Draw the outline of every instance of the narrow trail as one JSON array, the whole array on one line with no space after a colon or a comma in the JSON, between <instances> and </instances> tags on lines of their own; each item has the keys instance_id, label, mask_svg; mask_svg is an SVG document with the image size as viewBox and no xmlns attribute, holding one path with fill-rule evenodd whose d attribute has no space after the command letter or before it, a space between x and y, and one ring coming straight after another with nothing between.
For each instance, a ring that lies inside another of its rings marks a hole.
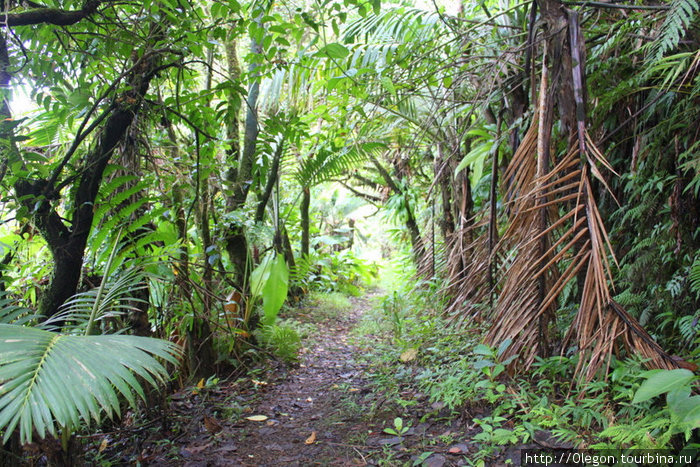
<instances>
[{"instance_id":1,"label":"narrow trail","mask_svg":"<svg viewBox=\"0 0 700 467\"><path fill-rule=\"evenodd\" d=\"M319 335L315 337L312 346L304 351L298 368L293 369L280 384L267 384L254 412L269 417L264 422L255 422L245 419L233 427L239 430L239 449L224 458L228 465L254 466L335 465L340 466L367 465L363 459L362 446L354 446L348 443L348 435L367 430L366 424L360 420L362 414L348 409L355 399L367 393L367 381L364 377L364 365L357 360L361 349L350 343L348 335L369 305L369 296L351 299L353 307L336 320L319 324Z\"/></svg>"},{"instance_id":2,"label":"narrow trail","mask_svg":"<svg viewBox=\"0 0 700 467\"><path fill-rule=\"evenodd\" d=\"M312 319L318 330L301 353L298 365L289 366L281 365L256 377L250 376L197 391L184 390L171 396L169 407L169 427L137 445L140 465L197 467L218 466L264 467L281 466L298 467L315 466L402 466L443 467L473 465L469 460L479 448L471 439L480 431L472 421L472 417L489 414L489 407L466 407L458 417L450 416L450 412L440 404L431 403L426 395L406 387L399 396L412 407L401 410L371 386L364 357L372 349L361 347L350 336L353 329L372 306L372 299L380 294L376 293L351 299L351 307L336 315L319 318L323 310L307 309L295 310L296 317ZM537 444L506 448L497 459L486 462L487 466L519 465L519 449ZM383 432L401 412L410 428L399 437ZM364 336L362 345L373 346L373 338ZM405 365L404 370L416 375L419 368Z\"/></svg>"},{"instance_id":3,"label":"narrow trail","mask_svg":"<svg viewBox=\"0 0 700 467\"><path fill-rule=\"evenodd\" d=\"M362 443L370 430L366 423L365 397L371 397L360 356L364 350L351 343L350 332L369 308L375 294L351 299L352 307L336 316L315 323L319 331L301 352L299 364L261 375L260 380L224 384L209 392L198 401L190 392L184 392L175 396L171 408L178 420L186 420L189 412L192 420L183 423L183 435L167 453L162 449L154 449L145 456L145 464L162 466L183 465L187 467L220 466L262 467L267 466L310 466L314 465L351 466L369 465L364 457L367 447ZM231 406L243 407L242 413L229 417L225 414Z\"/></svg>"}]
</instances>

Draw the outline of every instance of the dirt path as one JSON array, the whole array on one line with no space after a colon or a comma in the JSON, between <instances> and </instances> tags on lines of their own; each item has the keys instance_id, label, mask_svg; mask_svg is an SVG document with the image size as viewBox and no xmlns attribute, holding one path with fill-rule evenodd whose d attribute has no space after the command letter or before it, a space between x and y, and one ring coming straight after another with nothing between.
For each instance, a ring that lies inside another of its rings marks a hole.
<instances>
[{"instance_id":1,"label":"dirt path","mask_svg":"<svg viewBox=\"0 0 700 467\"><path fill-rule=\"evenodd\" d=\"M371 296L351 299L352 308L315 324L318 331L302 351L299 364L291 367L282 365L256 379L244 378L238 381L222 384L210 390L203 389L199 395L186 390L172 396L170 411L171 422L167 433L160 432L161 441L147 440L139 456L143 464L160 466L183 465L187 467L212 466L303 466L320 465L349 466L368 465L363 442L371 431L363 418L366 413L363 398L371 396L364 372L365 368L358 358L364 350L351 343L349 333L371 304ZM316 310L307 310L310 316Z\"/></svg>"},{"instance_id":2,"label":"dirt path","mask_svg":"<svg viewBox=\"0 0 700 467\"><path fill-rule=\"evenodd\" d=\"M370 349L358 347L349 334L372 304L370 296L351 299L352 308L314 323L319 330L302 353L297 366L279 366L260 375L258 380L250 376L197 391L182 391L172 396L168 414L169 426L135 448L140 465L197 467L212 466L243 466L247 467L284 466L410 466L439 467L471 465L469 458L479 449L469 441L478 430L471 419L478 414L471 409L456 418L429 401L427 397L409 388L401 391L400 399L411 402L410 410L393 405L392 399L371 387L363 357ZM398 416L403 416L408 430L399 437L382 432ZM300 310L300 316L315 317L318 310ZM517 459L511 450L503 458ZM404 370L418 372L417 368L406 366ZM372 340L363 339L366 345L372 345ZM488 465L505 465L499 461Z\"/></svg>"},{"instance_id":3,"label":"dirt path","mask_svg":"<svg viewBox=\"0 0 700 467\"><path fill-rule=\"evenodd\" d=\"M366 308L370 306L367 298L352 299L353 308L336 321L319 324L319 335L314 339L315 343L303 353L299 367L292 370L283 381L266 386L254 412L268 417L264 422L246 420L233 426L238 432L238 450L222 457L228 465L256 466L305 465L366 465L360 448L348 444L348 437L359 431L366 431L368 427L354 417L362 414L352 410L354 394L359 396L367 392L366 388L367 382L363 376L364 367L356 358L360 350L349 342L348 334Z\"/></svg>"}]
</instances>

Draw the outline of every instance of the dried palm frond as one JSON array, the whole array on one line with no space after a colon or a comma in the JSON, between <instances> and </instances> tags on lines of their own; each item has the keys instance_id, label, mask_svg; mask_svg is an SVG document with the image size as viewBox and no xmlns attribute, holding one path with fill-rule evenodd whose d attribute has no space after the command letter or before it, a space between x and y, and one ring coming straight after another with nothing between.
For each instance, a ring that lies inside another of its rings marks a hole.
<instances>
[{"instance_id":1,"label":"dried palm frond","mask_svg":"<svg viewBox=\"0 0 700 467\"><path fill-rule=\"evenodd\" d=\"M593 194L590 178L591 171L599 178L603 177L594 164L608 165L587 134L588 152L594 156L581 158L576 146L547 174L539 179L532 176L534 161L531 140L524 140L519 164L525 174L510 190L515 199L509 228L502 241L514 243L517 254L507 273L487 342L494 346L509 338L513 341L503 358L518 354L527 369L547 344L546 323L541 320L551 313L566 285L581 272L585 276L579 309L564 339L563 344L574 343L580 355L576 372L586 380L591 380L601 367L608 364L611 355L617 351L616 343L619 337L626 348L647 358L653 367L672 368L675 361L663 351L632 317L611 299L610 291L613 285L610 261L614 259L613 251ZM546 208L550 221L547 228L538 230L537 213ZM548 248L538 255L542 239ZM523 194L516 194L528 185ZM551 221L556 212L559 219ZM544 295L540 288L545 283Z\"/></svg>"},{"instance_id":2,"label":"dried palm frond","mask_svg":"<svg viewBox=\"0 0 700 467\"><path fill-rule=\"evenodd\" d=\"M488 246L488 237L485 233L488 219L484 218L478 220L474 220L467 226L453 233L447 241L447 280L444 288L449 300L445 313L456 324L469 320L481 321L480 309L477 305L487 301L489 290L487 277L490 261Z\"/></svg>"},{"instance_id":3,"label":"dried palm frond","mask_svg":"<svg viewBox=\"0 0 700 467\"><path fill-rule=\"evenodd\" d=\"M505 191L510 213L508 227L498 244L497 250L508 252L502 288L492 319L493 324L486 338L487 344L498 345L507 339L512 342L502 358L519 355L526 366L532 365L536 356L548 352L548 326L554 314L550 303L542 307L545 292L556 279L556 270L548 261L546 268L542 268L543 259L552 256L548 250L548 235L557 224L551 226L552 208L541 177L535 175L544 168L538 168L537 148L540 130L539 121L535 119L506 170L504 179L511 182Z\"/></svg>"}]
</instances>

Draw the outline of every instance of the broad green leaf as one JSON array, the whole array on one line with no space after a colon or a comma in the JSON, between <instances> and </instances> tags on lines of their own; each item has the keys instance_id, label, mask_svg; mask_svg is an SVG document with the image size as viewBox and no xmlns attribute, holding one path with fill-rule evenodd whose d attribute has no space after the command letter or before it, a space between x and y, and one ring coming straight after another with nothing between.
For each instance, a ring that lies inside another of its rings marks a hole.
<instances>
[{"instance_id":1,"label":"broad green leaf","mask_svg":"<svg viewBox=\"0 0 700 467\"><path fill-rule=\"evenodd\" d=\"M472 366L476 369L479 369L492 367L495 365L492 361L483 359L477 360L479 361L474 362Z\"/></svg>"},{"instance_id":2,"label":"broad green leaf","mask_svg":"<svg viewBox=\"0 0 700 467\"><path fill-rule=\"evenodd\" d=\"M337 43L330 43L325 46L319 50L319 54L326 56L333 59L342 59L348 56L350 52L346 47L341 44Z\"/></svg>"},{"instance_id":3,"label":"broad green leaf","mask_svg":"<svg viewBox=\"0 0 700 467\"><path fill-rule=\"evenodd\" d=\"M283 254L278 254L271 265L269 276L263 290L263 307L264 313L263 324L273 324L287 296L289 277L289 273Z\"/></svg>"},{"instance_id":4,"label":"broad green leaf","mask_svg":"<svg viewBox=\"0 0 700 467\"><path fill-rule=\"evenodd\" d=\"M675 369L673 370L661 370L649 377L640 387L637 391L633 399L632 403L638 403L643 402L661 394L665 393L688 384L694 379L693 373L686 369Z\"/></svg>"},{"instance_id":5,"label":"broad green leaf","mask_svg":"<svg viewBox=\"0 0 700 467\"><path fill-rule=\"evenodd\" d=\"M511 344L513 340L508 338L503 341L499 346L496 355L500 357L508 348Z\"/></svg>"},{"instance_id":6,"label":"broad green leaf","mask_svg":"<svg viewBox=\"0 0 700 467\"><path fill-rule=\"evenodd\" d=\"M492 349L487 346L483 344L477 344L472 351L472 352L477 355L482 355L489 356L493 353Z\"/></svg>"},{"instance_id":7,"label":"broad green leaf","mask_svg":"<svg viewBox=\"0 0 700 467\"><path fill-rule=\"evenodd\" d=\"M477 184L481 177L485 161L491 151L493 144L490 140L481 144L476 145L462 160L455 170L455 177L464 169L468 166L472 166L471 180L473 187Z\"/></svg>"},{"instance_id":8,"label":"broad green leaf","mask_svg":"<svg viewBox=\"0 0 700 467\"><path fill-rule=\"evenodd\" d=\"M689 399L684 411L678 415L682 415L682 421L686 424L690 425L694 429L700 428L700 396L694 396Z\"/></svg>"},{"instance_id":9,"label":"broad green leaf","mask_svg":"<svg viewBox=\"0 0 700 467\"><path fill-rule=\"evenodd\" d=\"M382 76L381 79L382 86L395 98L397 97L396 89L391 79L387 76Z\"/></svg>"},{"instance_id":10,"label":"broad green leaf","mask_svg":"<svg viewBox=\"0 0 700 467\"><path fill-rule=\"evenodd\" d=\"M271 264L274 259L274 256L268 254L261 262L250 275L251 291L252 295L257 296L261 296L263 292L263 289L270 275Z\"/></svg>"}]
</instances>

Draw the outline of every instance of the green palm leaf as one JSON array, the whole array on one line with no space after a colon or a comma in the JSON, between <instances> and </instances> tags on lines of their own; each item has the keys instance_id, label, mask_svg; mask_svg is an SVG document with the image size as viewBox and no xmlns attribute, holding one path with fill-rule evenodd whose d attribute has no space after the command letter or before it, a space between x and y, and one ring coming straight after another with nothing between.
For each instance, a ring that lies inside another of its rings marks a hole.
<instances>
[{"instance_id":1,"label":"green palm leaf","mask_svg":"<svg viewBox=\"0 0 700 467\"><path fill-rule=\"evenodd\" d=\"M37 318L36 314L27 308L14 305L15 301L10 297L8 293L4 291L0 291L0 323L9 324L19 324L17 325L25 324Z\"/></svg>"},{"instance_id":2,"label":"green palm leaf","mask_svg":"<svg viewBox=\"0 0 700 467\"><path fill-rule=\"evenodd\" d=\"M133 298L134 293L146 287L144 280L146 276L139 267L130 267L112 279L105 277L101 286L75 295L63 305L60 312L39 325L43 330L58 331L56 324L63 326L63 331L74 334L84 332L92 318L95 323L105 319L125 314L134 309L134 303L141 300Z\"/></svg>"},{"instance_id":3,"label":"green palm leaf","mask_svg":"<svg viewBox=\"0 0 700 467\"><path fill-rule=\"evenodd\" d=\"M41 438L48 434L56 436L59 428L79 426L81 420L87 424L92 420L99 421L105 412L110 418L115 414L120 415L120 394L134 407L136 403L135 393L144 399L144 391L136 376L154 386L164 382L169 376L159 358L176 365L180 352L179 347L167 341L144 337L120 335L78 336L63 335L40 329L0 323L0 430L4 431L4 443L19 426L21 443L31 442L34 429Z\"/></svg>"}]
</instances>

